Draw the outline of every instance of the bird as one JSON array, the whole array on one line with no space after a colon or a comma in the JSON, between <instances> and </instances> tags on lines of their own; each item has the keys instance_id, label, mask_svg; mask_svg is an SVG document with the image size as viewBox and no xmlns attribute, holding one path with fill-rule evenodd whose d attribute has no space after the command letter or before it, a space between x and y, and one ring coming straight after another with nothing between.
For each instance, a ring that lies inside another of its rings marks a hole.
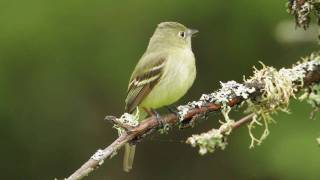
<instances>
[{"instance_id":1,"label":"bird","mask_svg":"<svg viewBox=\"0 0 320 180\"><path fill-rule=\"evenodd\" d=\"M140 122L149 115L158 115L155 110L156 109L173 104L182 97L183 97L193 84L196 77L196 66L194 53L192 52L191 39L199 30L188 28L179 22L161 22L157 27L149 41L147 48L135 67L130 79L127 92L127 96L125 100L125 112L132 114L139 111L139 120ZM124 171L129 172L132 168L136 146L128 143L125 146L125 152L123 166Z\"/></svg>"}]
</instances>

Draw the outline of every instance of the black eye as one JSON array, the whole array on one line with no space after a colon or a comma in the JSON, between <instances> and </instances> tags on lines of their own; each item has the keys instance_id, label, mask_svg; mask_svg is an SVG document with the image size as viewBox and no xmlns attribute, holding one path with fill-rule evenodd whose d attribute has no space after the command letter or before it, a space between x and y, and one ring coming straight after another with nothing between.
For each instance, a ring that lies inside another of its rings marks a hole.
<instances>
[{"instance_id":1,"label":"black eye","mask_svg":"<svg viewBox=\"0 0 320 180\"><path fill-rule=\"evenodd\" d=\"M185 32L181 31L180 33L179 31L179 36L183 38L185 38Z\"/></svg>"}]
</instances>

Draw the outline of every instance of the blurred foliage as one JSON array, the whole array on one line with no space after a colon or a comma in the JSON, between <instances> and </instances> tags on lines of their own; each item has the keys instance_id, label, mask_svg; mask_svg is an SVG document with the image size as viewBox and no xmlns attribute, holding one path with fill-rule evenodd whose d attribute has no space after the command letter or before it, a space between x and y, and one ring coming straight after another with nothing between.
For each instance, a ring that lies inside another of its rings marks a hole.
<instances>
[{"instance_id":1,"label":"blurred foliage","mask_svg":"<svg viewBox=\"0 0 320 180\"><path fill-rule=\"evenodd\" d=\"M176 21L200 30L200 34L193 40L193 47L197 60L198 75L195 84L181 103L197 98L203 93L209 92L218 87L220 81L233 80L242 80L243 75L249 76L252 71L251 67L258 64L259 60L276 67L289 66L300 57L318 49L317 41L311 42L281 43L275 35L275 27L281 22L287 20L295 21L286 12L285 1L272 0L266 1L239 0L231 1L217 0L213 1L205 0L199 1L185 0L173 1L169 0L155 1L141 0L123 1L73 0L65 1L31 0L27 1L17 0L1 0L0 5L0 130L1 144L1 179L50 179L67 176L82 164L96 149L107 146L118 135L111 125L103 121L105 115L120 115L123 109L127 83L134 66L144 51L156 25L163 21ZM138 146L133 173L127 174L122 171L122 154L108 161L97 171L90 175L87 179L228 179L319 179L320 150L315 140L320 134L320 122L308 120L309 106L301 103L293 103L291 115L281 114L275 117L279 123L270 127L271 134L261 146L248 150L250 140L246 127L233 134L225 151L218 151L211 155L200 157L195 149L179 142L194 133L198 133L217 125L218 115L213 116L193 129L173 130L167 135L153 135ZM233 119L240 116L236 112Z\"/></svg>"}]
</instances>

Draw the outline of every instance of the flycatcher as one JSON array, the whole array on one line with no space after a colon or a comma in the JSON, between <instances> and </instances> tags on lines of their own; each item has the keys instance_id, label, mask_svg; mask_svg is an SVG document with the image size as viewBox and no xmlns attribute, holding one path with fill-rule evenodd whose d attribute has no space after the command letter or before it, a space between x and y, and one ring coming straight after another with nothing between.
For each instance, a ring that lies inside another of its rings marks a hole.
<instances>
[{"instance_id":1,"label":"flycatcher","mask_svg":"<svg viewBox=\"0 0 320 180\"><path fill-rule=\"evenodd\" d=\"M136 66L131 76L128 87L125 110L128 113L134 113L138 107L140 110L139 120L142 120L155 109L174 103L182 97L192 85L196 76L196 71L195 58L191 46L191 36L199 31L190 29L179 23L175 22L162 22L157 27L149 42L148 47ZM124 164L124 170L129 172L132 168L135 150L135 145L126 144L125 149Z\"/></svg>"}]
</instances>

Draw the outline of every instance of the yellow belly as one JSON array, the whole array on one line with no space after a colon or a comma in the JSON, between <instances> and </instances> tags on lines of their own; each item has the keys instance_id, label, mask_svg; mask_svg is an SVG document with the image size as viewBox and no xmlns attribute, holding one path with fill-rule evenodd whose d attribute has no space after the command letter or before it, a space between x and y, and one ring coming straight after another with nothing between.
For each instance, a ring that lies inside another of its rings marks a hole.
<instances>
[{"instance_id":1,"label":"yellow belly","mask_svg":"<svg viewBox=\"0 0 320 180\"><path fill-rule=\"evenodd\" d=\"M165 66L163 74L160 80L150 93L142 102L139 106L141 107L150 108L156 109L164 106L172 104L184 96L189 89L192 85L194 81L196 76L196 72L195 59L193 54L190 50L190 52L184 52L169 58Z\"/></svg>"}]
</instances>

